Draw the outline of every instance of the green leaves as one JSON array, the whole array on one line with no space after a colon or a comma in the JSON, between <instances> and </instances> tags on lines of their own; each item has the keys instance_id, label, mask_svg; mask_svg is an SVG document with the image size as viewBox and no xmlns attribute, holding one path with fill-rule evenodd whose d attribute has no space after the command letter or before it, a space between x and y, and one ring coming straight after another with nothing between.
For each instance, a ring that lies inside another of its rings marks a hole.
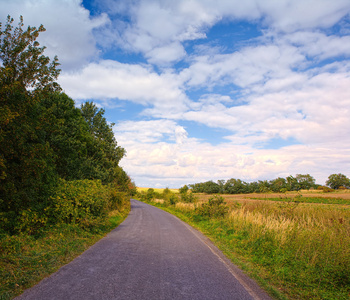
<instances>
[{"instance_id":1,"label":"green leaves","mask_svg":"<svg viewBox=\"0 0 350 300\"><path fill-rule=\"evenodd\" d=\"M333 189L338 189L342 187L346 188L350 188L350 179L345 176L344 174L339 173L337 174L331 174L326 182L327 185L329 186Z\"/></svg>"},{"instance_id":2,"label":"green leaves","mask_svg":"<svg viewBox=\"0 0 350 300\"><path fill-rule=\"evenodd\" d=\"M92 138L88 144L88 156L90 157L91 167L94 168L99 175L99 179L101 179L104 183L113 181L118 174L116 174L119 161L126 154L125 149L117 145L117 142L114 136L113 129L114 124L108 124L104 116L104 109L98 109L96 105L92 102L86 102L81 107L82 114L88 126L88 129ZM96 167L99 166L100 173Z\"/></svg>"},{"instance_id":3,"label":"green leaves","mask_svg":"<svg viewBox=\"0 0 350 300\"><path fill-rule=\"evenodd\" d=\"M17 82L25 89L30 89L35 92L45 90L57 91L61 89L55 81L61 71L57 68L59 64L56 56L51 63L49 57L42 55L46 47L39 47L39 44L36 40L40 33L45 31L43 24L38 28L29 26L27 30L23 30L23 20L22 15L16 29L12 25L14 20L8 15L5 30L2 31L2 25L0 22L0 58L4 67L1 67L0 85L10 85Z\"/></svg>"},{"instance_id":4,"label":"green leaves","mask_svg":"<svg viewBox=\"0 0 350 300\"><path fill-rule=\"evenodd\" d=\"M32 234L48 223L63 220L67 222L84 222L91 225L90 221L105 216L108 209L114 209L120 206L128 195L132 187L131 180L118 164L120 160L125 154L125 150L117 145L112 128L114 124L109 124L105 118L103 109L99 109L91 102L84 104L81 109L75 107L74 101L62 92L56 81L59 73L57 56L53 61L43 54L45 47L41 47L36 40L45 29L42 25L38 28L29 26L25 31L22 16L17 28L12 27L14 20L9 15L4 29L0 26L0 97L0 229L12 233L20 231ZM114 189L113 201L107 201L103 194L107 186ZM63 185L59 178L66 180L66 190L59 190L60 195L52 199L53 191L60 189ZM71 196L73 190L85 196L82 200L78 194ZM85 192L93 190L93 196ZM49 218L45 218L49 209Z\"/></svg>"},{"instance_id":5,"label":"green leaves","mask_svg":"<svg viewBox=\"0 0 350 300\"><path fill-rule=\"evenodd\" d=\"M229 209L225 202L223 197L215 195L215 196L211 197L208 202L204 203L200 206L197 207L195 211L197 215L208 218L218 218L223 217L228 214Z\"/></svg>"}]
</instances>

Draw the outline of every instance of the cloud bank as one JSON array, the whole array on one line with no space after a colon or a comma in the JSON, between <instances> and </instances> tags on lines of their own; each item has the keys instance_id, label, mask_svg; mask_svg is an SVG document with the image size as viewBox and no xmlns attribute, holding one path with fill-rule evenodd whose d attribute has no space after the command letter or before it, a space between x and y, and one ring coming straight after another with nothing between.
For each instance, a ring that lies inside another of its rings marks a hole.
<instances>
[{"instance_id":1,"label":"cloud bank","mask_svg":"<svg viewBox=\"0 0 350 300\"><path fill-rule=\"evenodd\" d=\"M48 29L39 41L47 47L47 55L57 54L62 64L62 71L59 81L66 93L78 102L92 100L107 108L112 122L116 123L114 130L119 144L127 149L127 157L120 162L139 186L179 187L187 183L221 179L240 178L247 181L273 178L309 172L322 185L330 174L340 172L349 176L350 158L350 118L350 2L345 0L284 0L279 1L253 0L242 1L220 0L169 1L165 0L116 1L112 0L92 1L15 0L11 1L0 0L2 8L1 19L5 20L7 13L15 17L23 14L26 24L38 26L42 23ZM134 112L133 105L142 108Z\"/></svg>"}]
</instances>

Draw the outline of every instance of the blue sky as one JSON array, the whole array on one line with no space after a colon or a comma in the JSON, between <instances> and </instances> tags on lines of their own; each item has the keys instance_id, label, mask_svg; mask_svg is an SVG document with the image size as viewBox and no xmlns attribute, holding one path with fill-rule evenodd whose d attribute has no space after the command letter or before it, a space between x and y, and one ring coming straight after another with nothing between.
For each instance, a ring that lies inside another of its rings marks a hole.
<instances>
[{"instance_id":1,"label":"blue sky","mask_svg":"<svg viewBox=\"0 0 350 300\"><path fill-rule=\"evenodd\" d=\"M40 43L47 46L46 53L51 57L58 55L62 70L59 81L65 92L79 104L90 99L105 109L107 120L115 123L114 130L118 143L128 151L121 164L138 186L153 187L179 187L185 184L213 180L235 178L251 181L309 173L322 185L330 174L341 172L350 177L350 2L346 0L166 0L83 0L0 0L2 21L8 14L16 18L23 14L25 23L32 26L44 25L47 31L40 36Z\"/></svg>"}]
</instances>

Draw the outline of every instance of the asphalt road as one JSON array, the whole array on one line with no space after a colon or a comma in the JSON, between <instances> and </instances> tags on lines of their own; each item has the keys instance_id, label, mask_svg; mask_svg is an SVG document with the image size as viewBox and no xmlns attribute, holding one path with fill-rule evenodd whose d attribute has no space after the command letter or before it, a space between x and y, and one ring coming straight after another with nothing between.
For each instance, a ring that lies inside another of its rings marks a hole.
<instances>
[{"instance_id":1,"label":"asphalt road","mask_svg":"<svg viewBox=\"0 0 350 300\"><path fill-rule=\"evenodd\" d=\"M72 262L64 266L60 270L25 292L15 299L51 300L50 299L74 300L105 299L143 299L147 300L164 299L189 299L194 300L235 299L239 300L264 299L270 299L256 284L226 259L223 255L210 241L197 231L177 218L159 209L135 200L131 200L132 208L129 216L122 224Z\"/></svg>"}]
</instances>

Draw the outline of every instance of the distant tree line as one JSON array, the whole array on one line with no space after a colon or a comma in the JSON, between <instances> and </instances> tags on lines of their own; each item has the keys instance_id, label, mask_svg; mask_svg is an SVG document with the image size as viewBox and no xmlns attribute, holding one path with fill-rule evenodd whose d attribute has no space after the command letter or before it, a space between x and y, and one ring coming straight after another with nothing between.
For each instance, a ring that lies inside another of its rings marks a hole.
<instances>
[{"instance_id":1,"label":"distant tree line","mask_svg":"<svg viewBox=\"0 0 350 300\"><path fill-rule=\"evenodd\" d=\"M193 193L200 193L215 194L219 193L224 194L233 194L256 193L275 192L298 191L304 189L308 190L310 189L325 188L320 185L315 183L315 179L309 174L298 174L295 176L289 176L285 178L279 177L275 179L251 182L246 182L239 179L219 180L217 182L209 181L201 183L189 184L188 186ZM344 174L333 174L328 177L326 184L332 189L346 188L346 189L350 188L350 180Z\"/></svg>"},{"instance_id":2,"label":"distant tree line","mask_svg":"<svg viewBox=\"0 0 350 300\"><path fill-rule=\"evenodd\" d=\"M120 166L119 162L125 154L125 150L117 144L112 129L113 124L109 124L104 116L104 111L91 102L84 103L80 108L75 107L74 101L63 92L56 81L60 71L57 57L52 61L43 54L45 47L40 47L36 40L40 32L45 31L44 26L24 28L22 16L17 28L12 25L13 19L9 17L4 27L0 24L0 187L0 226L3 230L12 231L28 219L36 219L46 224L48 219L55 220L48 215L58 204L53 199L57 190L62 197L62 186L73 189L75 185L68 185L63 181L77 181L76 186L83 180L97 180L104 186L108 186L121 193L128 193L134 189L133 184L128 176ZM72 200L66 201L71 210L79 210L83 205ZM84 182L84 189L91 188L96 189L101 185ZM85 209L87 215L92 213L94 204L92 202Z\"/></svg>"}]
</instances>

